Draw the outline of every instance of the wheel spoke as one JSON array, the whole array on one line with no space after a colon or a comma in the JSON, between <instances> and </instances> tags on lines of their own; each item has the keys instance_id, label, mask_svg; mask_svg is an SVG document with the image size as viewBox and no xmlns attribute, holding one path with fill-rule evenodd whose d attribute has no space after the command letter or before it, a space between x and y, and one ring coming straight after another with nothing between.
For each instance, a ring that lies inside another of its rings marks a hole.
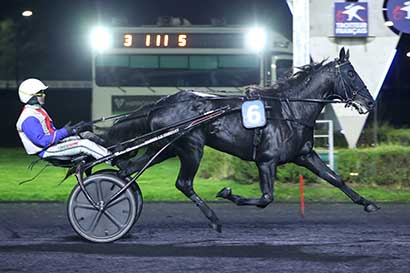
<instances>
[{"instance_id":1,"label":"wheel spoke","mask_svg":"<svg viewBox=\"0 0 410 273\"><path fill-rule=\"evenodd\" d=\"M125 194L124 196L120 197L122 196L119 197L115 200L108 204L109 205L105 208L107 209L125 200L128 200L128 198Z\"/></svg>"},{"instance_id":2,"label":"wheel spoke","mask_svg":"<svg viewBox=\"0 0 410 273\"><path fill-rule=\"evenodd\" d=\"M88 230L86 230L92 233L94 232L95 228L96 228L98 223L101 218L102 214L103 214L102 211L99 210L93 220Z\"/></svg>"},{"instance_id":3,"label":"wheel spoke","mask_svg":"<svg viewBox=\"0 0 410 273\"><path fill-rule=\"evenodd\" d=\"M106 210L104 210L104 214L108 217L109 220L119 228L121 229L121 228L125 226L126 225L121 224L115 217L115 216L111 214L112 213Z\"/></svg>"},{"instance_id":4,"label":"wheel spoke","mask_svg":"<svg viewBox=\"0 0 410 273\"><path fill-rule=\"evenodd\" d=\"M99 181L96 181L96 187L97 197L98 201L103 201L102 185L102 181L101 180L97 180Z\"/></svg>"},{"instance_id":5,"label":"wheel spoke","mask_svg":"<svg viewBox=\"0 0 410 273\"><path fill-rule=\"evenodd\" d=\"M94 206L90 204L78 203L72 207L74 207L75 210L75 208L79 208L93 210L97 210Z\"/></svg>"}]
</instances>

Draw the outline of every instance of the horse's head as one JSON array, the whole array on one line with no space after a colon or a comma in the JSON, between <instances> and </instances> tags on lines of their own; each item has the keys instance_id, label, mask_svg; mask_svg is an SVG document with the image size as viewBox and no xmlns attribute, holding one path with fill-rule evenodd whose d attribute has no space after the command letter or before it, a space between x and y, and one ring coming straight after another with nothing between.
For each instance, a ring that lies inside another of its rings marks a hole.
<instances>
[{"instance_id":1,"label":"horse's head","mask_svg":"<svg viewBox=\"0 0 410 273\"><path fill-rule=\"evenodd\" d=\"M333 96L340 99L346 103L346 107L353 106L360 114L364 114L372 110L375 106L375 102L372 96L364 83L353 67L349 60L349 49L346 53L343 47L339 54L339 59L334 60L335 68L335 85L334 92Z\"/></svg>"}]
</instances>

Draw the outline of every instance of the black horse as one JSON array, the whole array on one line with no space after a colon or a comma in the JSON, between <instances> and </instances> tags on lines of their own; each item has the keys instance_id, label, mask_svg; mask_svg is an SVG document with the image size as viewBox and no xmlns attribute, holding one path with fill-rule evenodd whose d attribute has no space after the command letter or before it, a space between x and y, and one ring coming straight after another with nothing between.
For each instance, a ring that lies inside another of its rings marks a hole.
<instances>
[{"instance_id":1,"label":"black horse","mask_svg":"<svg viewBox=\"0 0 410 273\"><path fill-rule=\"evenodd\" d=\"M273 87L252 91L266 103L268 122L262 129L247 129L242 125L240 111L233 111L183 136L173 144L154 161L152 165L174 156L178 156L181 163L179 174L175 186L195 203L209 220L212 228L220 232L221 226L216 215L196 193L193 187L193 180L199 166L205 145L249 161L255 161L259 171L261 194L261 198L246 198L234 194L230 188L223 188L216 196L232 201L238 205L252 205L264 208L274 200L274 179L277 166L290 162L307 168L342 191L355 203L362 205L367 212L372 212L378 209L377 205L364 198L345 184L341 177L327 166L313 149L314 139L313 135L315 122L325 104L332 99L337 99L355 108L362 114L374 108L374 101L371 95L349 61L349 52L342 49L338 58L332 62L306 65L298 72L285 81L276 83ZM203 95L190 91L182 91L157 101L145 118L130 116L116 123L108 132L108 140L114 143L144 133L171 125L176 122L229 104L233 109L239 108L245 97L224 97ZM151 145L142 156L129 160L120 173L127 175L137 172L157 152L160 146Z\"/></svg>"}]
</instances>

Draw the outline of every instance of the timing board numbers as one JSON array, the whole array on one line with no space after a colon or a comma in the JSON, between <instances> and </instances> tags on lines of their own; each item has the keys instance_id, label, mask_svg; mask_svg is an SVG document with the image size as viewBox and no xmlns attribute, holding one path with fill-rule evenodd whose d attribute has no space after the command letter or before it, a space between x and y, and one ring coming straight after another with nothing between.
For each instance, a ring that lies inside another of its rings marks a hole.
<instances>
[{"instance_id":1,"label":"timing board numbers","mask_svg":"<svg viewBox=\"0 0 410 273\"><path fill-rule=\"evenodd\" d=\"M244 127L248 129L256 128L265 126L266 125L266 121L265 108L263 102L259 100L253 100L251 101L247 101L242 104L241 112L242 114L242 119Z\"/></svg>"},{"instance_id":2,"label":"timing board numbers","mask_svg":"<svg viewBox=\"0 0 410 273\"><path fill-rule=\"evenodd\" d=\"M119 33L114 42L114 47L119 48L155 48L159 49L164 48L178 48L182 49L187 48L244 48L244 38L243 33L186 33L182 32L176 33L157 33L153 32L139 33L131 33Z\"/></svg>"},{"instance_id":3,"label":"timing board numbers","mask_svg":"<svg viewBox=\"0 0 410 273\"><path fill-rule=\"evenodd\" d=\"M131 47L132 45L133 40L133 36L130 34L125 34L124 36L124 40L123 45L126 47Z\"/></svg>"},{"instance_id":4,"label":"timing board numbers","mask_svg":"<svg viewBox=\"0 0 410 273\"><path fill-rule=\"evenodd\" d=\"M156 33L158 34L123 34L123 46L126 47L136 47L134 46L141 47L141 41L143 41L143 47L151 48L152 47L172 47L183 48L187 46L189 38L187 34L162 34Z\"/></svg>"}]
</instances>

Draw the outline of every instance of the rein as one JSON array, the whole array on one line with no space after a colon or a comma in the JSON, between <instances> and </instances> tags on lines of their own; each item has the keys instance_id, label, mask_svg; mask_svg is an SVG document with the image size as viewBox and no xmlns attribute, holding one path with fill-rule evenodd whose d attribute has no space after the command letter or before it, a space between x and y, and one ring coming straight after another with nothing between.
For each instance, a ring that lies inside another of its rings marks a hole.
<instances>
[{"instance_id":1,"label":"rein","mask_svg":"<svg viewBox=\"0 0 410 273\"><path fill-rule=\"evenodd\" d=\"M259 98L266 100L272 100L276 101L289 103L290 102L298 102L321 103L348 103L345 101L340 101L321 99L313 99L291 98L273 96L257 95L255 96L230 96L210 98L210 97L203 98L199 98L198 101L219 101L236 99L238 100L245 101L246 99ZM114 119L116 122L122 118L126 119L128 118L133 119L137 119L145 117L152 111L153 111L167 107L172 104L177 104L186 102L190 102L193 100L181 100L181 101L169 103L166 105L154 106L147 111L143 112L139 115L131 116L133 114L142 111L142 109L138 109L131 112L115 115L107 117L103 117L92 121L87 122L87 125L92 125L96 123ZM298 119L284 119L286 120L295 121L301 123ZM240 109L234 108L227 112L232 112ZM213 94L215 93L201 91L202 93ZM312 126L307 124L303 123L302 124L310 127Z\"/></svg>"},{"instance_id":2,"label":"rein","mask_svg":"<svg viewBox=\"0 0 410 273\"><path fill-rule=\"evenodd\" d=\"M340 67L350 63L347 61L341 64L337 64L335 59L335 75L334 90L336 90L336 86L337 82L340 82L342 87L345 94L345 99L339 95L332 94L325 99L293 98L288 98L272 96L260 96L261 98L280 101L293 102L301 102L324 103L345 103L347 108L352 105L355 98L359 92L367 87L364 85L360 88L353 90L353 94L349 98L347 85L344 78L342 76L342 72ZM327 99L330 97L334 97L340 100Z\"/></svg>"},{"instance_id":3,"label":"rein","mask_svg":"<svg viewBox=\"0 0 410 273\"><path fill-rule=\"evenodd\" d=\"M248 99L260 99L284 102L289 105L290 102L324 103L344 103L346 108L347 107L353 106L355 97L359 94L361 90L366 89L365 85L357 89L353 90L352 96L349 98L347 84L342 75L344 71L341 70L341 67L350 62L348 61L338 64L335 59L335 76L334 89L336 89L338 82L345 93L345 98L339 95L333 94L324 99L304 98L281 97L277 96L268 96L257 93L252 94L252 90L250 86L247 90L247 93L243 96L236 96L220 95L216 97L201 97L196 100L199 101L209 101L238 100L244 101ZM152 111L158 110L173 104L176 104L193 101L190 99L188 100L183 100L169 103L166 105L158 105L154 104L148 111L142 112L144 106L142 106L134 111L107 117L103 117L86 123L90 125L100 122L114 119L116 122L122 118L126 120L127 118L136 119L146 117ZM210 91L199 91L202 93L213 95L218 95L218 93L230 93L230 91L222 90L212 90ZM300 123L306 126L312 127L312 125L302 121L299 119L283 119ZM133 113L143 112L139 115L131 116ZM234 111L239 109L232 109L228 112ZM336 99L328 99L333 96Z\"/></svg>"},{"instance_id":4,"label":"rein","mask_svg":"<svg viewBox=\"0 0 410 273\"><path fill-rule=\"evenodd\" d=\"M338 101L327 99L315 99L291 98L282 97L270 96L266 96L262 95L259 97L268 100L272 100L284 102L302 102L321 103L346 103L346 101Z\"/></svg>"},{"instance_id":5,"label":"rein","mask_svg":"<svg viewBox=\"0 0 410 273\"><path fill-rule=\"evenodd\" d=\"M284 102L302 102L323 103L347 103L347 101L339 101L327 99L314 99L292 98L272 96L258 95L254 98L260 98L268 100L272 100ZM235 99L242 100L242 101L246 100L247 96L223 96L219 97L212 98L210 97L197 99L203 101L219 101ZM131 112L116 115L107 117L103 117L89 122L91 124L113 119L118 119L122 117L128 116L134 113L137 113L143 109L138 109ZM180 103L189 102L193 100L182 100L176 102L168 103L167 105L159 106L154 106L148 110L150 111L160 109L161 109L170 105L171 104L176 104ZM136 116L131 118L139 118L148 115L147 111L146 113ZM215 92L200 91L202 93L211 94L215 94ZM252 96L247 98L253 98Z\"/></svg>"}]
</instances>

